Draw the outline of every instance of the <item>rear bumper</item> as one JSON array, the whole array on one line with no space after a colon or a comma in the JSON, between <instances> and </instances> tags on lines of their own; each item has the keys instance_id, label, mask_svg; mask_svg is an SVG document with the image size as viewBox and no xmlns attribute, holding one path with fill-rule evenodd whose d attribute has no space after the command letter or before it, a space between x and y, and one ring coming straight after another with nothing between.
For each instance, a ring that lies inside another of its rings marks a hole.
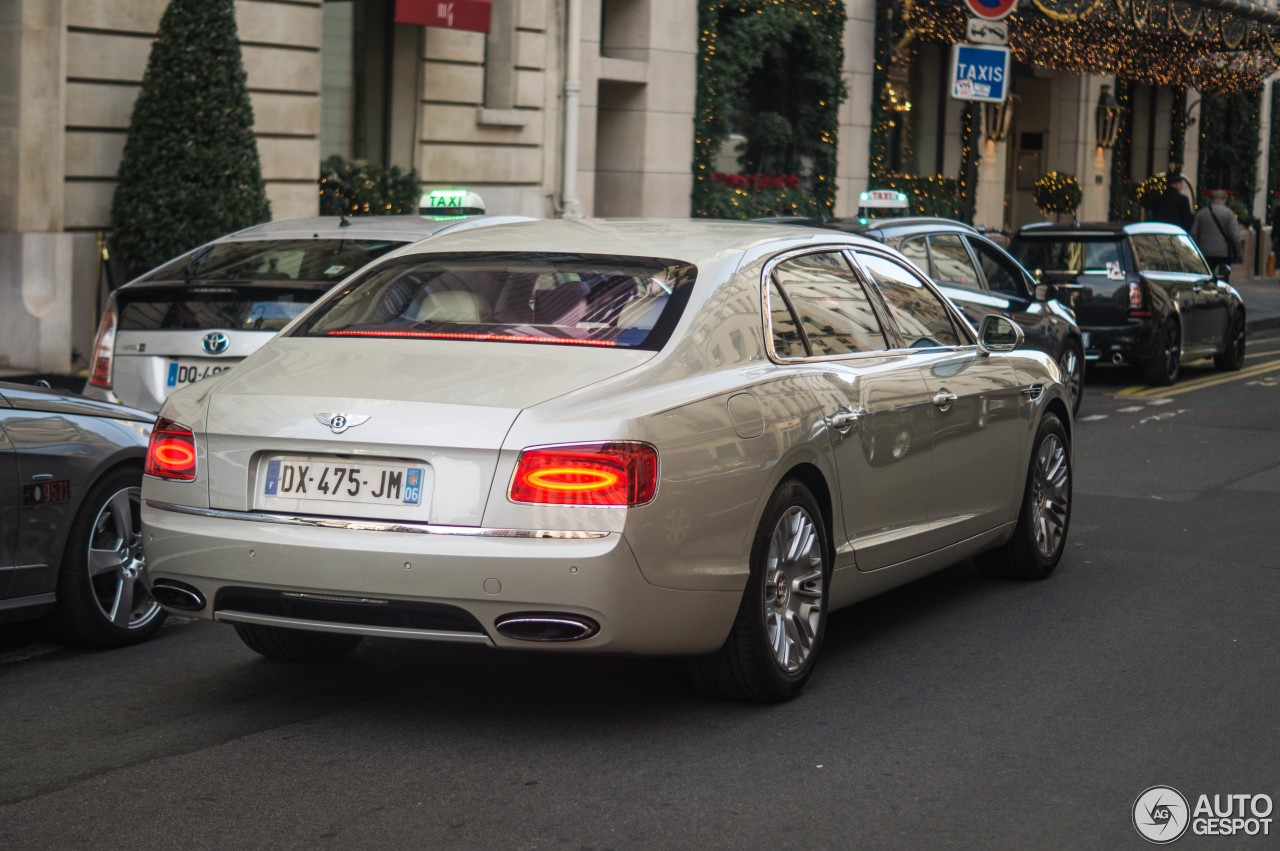
<instances>
[{"instance_id":1,"label":"rear bumper","mask_svg":"<svg viewBox=\"0 0 1280 851\"><path fill-rule=\"evenodd\" d=\"M1155 352L1155 342L1151 321L1135 320L1125 325L1117 326L1081 326L1086 361L1092 363L1120 363L1141 364L1151 359Z\"/></svg>"},{"instance_id":2,"label":"rear bumper","mask_svg":"<svg viewBox=\"0 0 1280 851\"><path fill-rule=\"evenodd\" d=\"M645 581L629 545L620 533L590 533L591 538L512 537L531 533L449 527L438 532L353 525L263 522L246 513L188 509L147 500L141 509L150 580L170 580L196 588L208 603L203 610L181 614L230 622L255 622L323 631L488 644L499 648L649 654L693 654L715 651L726 638L741 600L741 592L679 590L657 587ZM580 640L545 643L506 637L494 625L509 615L531 613L579 615L600 625L597 633ZM235 602L249 597L240 589L252 589L259 600L278 593L282 600L317 600L345 608L342 617L327 621L318 602L292 620L286 604L264 621ZM389 630L386 608L458 612L437 622L403 623ZM366 622L351 611L371 611Z\"/></svg>"}]
</instances>

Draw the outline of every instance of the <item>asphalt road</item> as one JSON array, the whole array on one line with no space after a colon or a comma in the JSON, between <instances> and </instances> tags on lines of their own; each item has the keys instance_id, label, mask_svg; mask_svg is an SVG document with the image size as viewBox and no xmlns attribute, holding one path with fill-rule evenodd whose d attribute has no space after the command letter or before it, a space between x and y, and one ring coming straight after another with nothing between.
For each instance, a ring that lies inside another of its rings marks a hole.
<instances>
[{"instance_id":1,"label":"asphalt road","mask_svg":"<svg viewBox=\"0 0 1280 851\"><path fill-rule=\"evenodd\" d=\"M679 665L668 661L505 655L479 649L373 640L336 667L273 665L245 649L227 626L174 619L147 645L107 654L61 647L26 628L0 629L0 844L1 848L789 848L1146 848L1132 823L1134 801L1148 786L1170 785L1187 796L1264 793L1280 800L1280 552L1280 338L1254 338L1245 371L1233 377L1190 366L1179 386L1151 394L1129 370L1096 371L1077 424L1075 506L1068 553L1054 577L1036 584L991 580L968 563L833 615L821 665L803 696L785 705L761 707L707 701L687 687ZM1280 812L1269 837L1184 835L1176 848L1275 848Z\"/></svg>"}]
</instances>

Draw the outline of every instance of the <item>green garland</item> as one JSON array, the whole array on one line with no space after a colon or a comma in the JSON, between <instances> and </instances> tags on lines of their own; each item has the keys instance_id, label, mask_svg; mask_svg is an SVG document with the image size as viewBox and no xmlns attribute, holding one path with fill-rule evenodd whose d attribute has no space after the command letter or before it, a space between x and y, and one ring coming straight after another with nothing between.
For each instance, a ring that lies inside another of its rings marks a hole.
<instances>
[{"instance_id":1,"label":"green garland","mask_svg":"<svg viewBox=\"0 0 1280 851\"><path fill-rule=\"evenodd\" d=\"M1050 171L1041 176L1035 183L1033 189L1033 198L1038 208L1044 213L1061 214L1074 214L1078 208L1082 198L1082 187L1074 175L1056 171Z\"/></svg>"},{"instance_id":2,"label":"green garland","mask_svg":"<svg viewBox=\"0 0 1280 851\"><path fill-rule=\"evenodd\" d=\"M1115 82L1115 97L1121 108L1119 129L1112 151L1110 193L1108 217L1112 221L1137 221L1141 217L1135 185L1131 177L1133 130L1131 102L1132 94L1132 83L1118 77Z\"/></svg>"},{"instance_id":3,"label":"green garland","mask_svg":"<svg viewBox=\"0 0 1280 851\"><path fill-rule=\"evenodd\" d=\"M1270 90L1271 108L1270 116L1271 124L1268 157L1268 171L1267 194L1268 220L1272 227L1276 226L1277 209L1280 205L1280 134L1280 81L1272 81Z\"/></svg>"},{"instance_id":4,"label":"green garland","mask_svg":"<svg viewBox=\"0 0 1280 851\"><path fill-rule=\"evenodd\" d=\"M843 0L699 0L700 48L696 96L692 207L693 216L745 218L770 212L831 216L836 196L838 108L848 92L841 76L846 9ZM746 200L743 191L711 179L716 152L735 128L739 97L753 73L762 67L771 47L795 42L803 44L804 67L795 69L804 89L794 93L799 115L794 138L800 155L812 163L811 173L801 176L808 184L805 190L767 191Z\"/></svg>"},{"instance_id":5,"label":"green garland","mask_svg":"<svg viewBox=\"0 0 1280 851\"><path fill-rule=\"evenodd\" d=\"M1245 226L1252 223L1252 202L1257 184L1257 161L1259 149L1260 110L1262 91L1258 90L1251 92L1235 92L1215 95L1205 94L1202 98L1200 116L1201 128L1199 182L1202 193L1212 189L1224 189L1231 193L1230 205Z\"/></svg>"},{"instance_id":6,"label":"green garland","mask_svg":"<svg viewBox=\"0 0 1280 851\"><path fill-rule=\"evenodd\" d=\"M1187 88L1175 89L1170 111L1170 129L1169 162L1180 166L1184 165L1185 147L1185 140L1187 125Z\"/></svg>"}]
</instances>

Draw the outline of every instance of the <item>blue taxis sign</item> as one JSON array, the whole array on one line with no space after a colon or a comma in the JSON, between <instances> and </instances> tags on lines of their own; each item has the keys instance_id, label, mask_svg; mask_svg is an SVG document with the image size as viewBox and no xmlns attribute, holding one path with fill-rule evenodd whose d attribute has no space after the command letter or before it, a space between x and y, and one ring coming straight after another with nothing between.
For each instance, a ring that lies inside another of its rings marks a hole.
<instances>
[{"instance_id":1,"label":"blue taxis sign","mask_svg":"<svg viewBox=\"0 0 1280 851\"><path fill-rule=\"evenodd\" d=\"M1010 51L1007 47L958 43L953 46L951 66L950 95L953 99L989 102L1003 102L1007 99L1010 76Z\"/></svg>"}]
</instances>

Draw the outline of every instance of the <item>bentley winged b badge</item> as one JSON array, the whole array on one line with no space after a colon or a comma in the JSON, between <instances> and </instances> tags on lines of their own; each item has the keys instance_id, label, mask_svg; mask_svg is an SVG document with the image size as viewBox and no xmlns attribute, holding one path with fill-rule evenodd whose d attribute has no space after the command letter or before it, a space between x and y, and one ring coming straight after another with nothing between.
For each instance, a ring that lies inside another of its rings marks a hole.
<instances>
[{"instance_id":1,"label":"bentley winged b badge","mask_svg":"<svg viewBox=\"0 0 1280 851\"><path fill-rule=\"evenodd\" d=\"M350 415L338 413L313 413L314 418L321 424L331 429L333 433L338 434L362 424L370 419L370 415Z\"/></svg>"}]
</instances>

